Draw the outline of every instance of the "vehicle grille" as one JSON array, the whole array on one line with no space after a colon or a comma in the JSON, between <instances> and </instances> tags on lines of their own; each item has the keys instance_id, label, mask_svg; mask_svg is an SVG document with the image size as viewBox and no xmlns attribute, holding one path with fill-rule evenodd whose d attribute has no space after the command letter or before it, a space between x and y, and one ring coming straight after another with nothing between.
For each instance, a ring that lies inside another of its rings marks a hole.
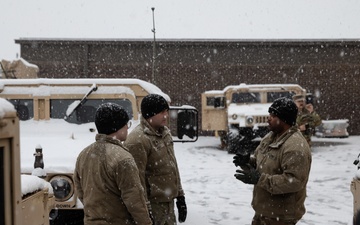
<instances>
[{"instance_id":1,"label":"vehicle grille","mask_svg":"<svg viewBox=\"0 0 360 225\"><path fill-rule=\"evenodd\" d=\"M262 125L266 125L269 123L267 122L268 116L254 116L254 118L255 124Z\"/></svg>"}]
</instances>

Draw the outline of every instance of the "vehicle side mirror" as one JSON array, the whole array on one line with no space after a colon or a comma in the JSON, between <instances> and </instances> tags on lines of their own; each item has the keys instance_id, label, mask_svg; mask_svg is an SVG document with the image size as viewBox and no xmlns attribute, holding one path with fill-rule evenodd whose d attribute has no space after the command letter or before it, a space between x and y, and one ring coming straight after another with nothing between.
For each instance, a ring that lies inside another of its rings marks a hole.
<instances>
[{"instance_id":1,"label":"vehicle side mirror","mask_svg":"<svg viewBox=\"0 0 360 225\"><path fill-rule=\"evenodd\" d=\"M190 106L183 106L179 107L175 106L171 106L170 109L170 127L174 142L193 142L197 141L198 137L198 112L194 107Z\"/></svg>"}]
</instances>

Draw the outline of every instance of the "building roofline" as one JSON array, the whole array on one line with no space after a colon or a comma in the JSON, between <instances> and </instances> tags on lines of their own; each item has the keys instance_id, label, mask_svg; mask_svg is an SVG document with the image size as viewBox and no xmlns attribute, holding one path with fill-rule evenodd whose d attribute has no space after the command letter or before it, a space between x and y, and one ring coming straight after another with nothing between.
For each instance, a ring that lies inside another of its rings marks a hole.
<instances>
[{"instance_id":1,"label":"building roofline","mask_svg":"<svg viewBox=\"0 0 360 225\"><path fill-rule=\"evenodd\" d=\"M300 45L309 44L360 44L360 39L156 39L157 43L171 44L176 43L189 43L196 44L209 43L220 44L229 43L248 44L252 43L277 45L278 44L284 45L289 44L291 45L296 44L302 44ZM20 39L15 39L15 43L23 44L36 42L51 43L53 44L56 43L64 42L68 44L112 44L131 43L135 44L144 43L152 43L153 39L149 38L147 39L139 38L141 39L129 38L18 38Z\"/></svg>"}]
</instances>

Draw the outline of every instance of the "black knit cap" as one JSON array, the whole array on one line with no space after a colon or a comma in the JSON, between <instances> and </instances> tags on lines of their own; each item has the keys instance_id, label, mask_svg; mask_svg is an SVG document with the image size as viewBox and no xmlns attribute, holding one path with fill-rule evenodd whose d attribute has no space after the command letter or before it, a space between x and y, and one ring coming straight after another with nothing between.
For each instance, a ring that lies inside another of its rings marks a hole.
<instances>
[{"instance_id":1,"label":"black knit cap","mask_svg":"<svg viewBox=\"0 0 360 225\"><path fill-rule=\"evenodd\" d=\"M275 100L271 106L269 108L268 112L273 114L277 116L279 119L292 126L296 124L296 120L298 112L297 106L296 105L293 100L290 99L285 97L283 97Z\"/></svg>"},{"instance_id":2,"label":"black knit cap","mask_svg":"<svg viewBox=\"0 0 360 225\"><path fill-rule=\"evenodd\" d=\"M98 131L98 133L109 135L119 130L128 123L129 119L129 117L127 113L120 105L113 103L105 103L100 105L96 112L95 117L95 124Z\"/></svg>"},{"instance_id":3,"label":"black knit cap","mask_svg":"<svg viewBox=\"0 0 360 225\"><path fill-rule=\"evenodd\" d=\"M147 119L167 109L168 111L169 107L169 106L165 98L160 95L156 94L150 94L143 98L142 102L141 103L141 113L143 117L143 118Z\"/></svg>"}]
</instances>

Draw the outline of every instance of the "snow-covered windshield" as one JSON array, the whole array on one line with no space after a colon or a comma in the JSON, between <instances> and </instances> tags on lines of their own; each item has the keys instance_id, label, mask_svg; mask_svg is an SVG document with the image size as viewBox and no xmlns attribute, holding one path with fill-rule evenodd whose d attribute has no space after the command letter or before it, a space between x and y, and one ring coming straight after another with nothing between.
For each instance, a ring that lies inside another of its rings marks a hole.
<instances>
[{"instance_id":1,"label":"snow-covered windshield","mask_svg":"<svg viewBox=\"0 0 360 225\"><path fill-rule=\"evenodd\" d=\"M282 97L286 97L287 98L292 99L292 96L296 94L293 92L268 92L267 95L267 103L271 103L277 99Z\"/></svg>"},{"instance_id":2,"label":"snow-covered windshield","mask_svg":"<svg viewBox=\"0 0 360 225\"><path fill-rule=\"evenodd\" d=\"M243 93L233 93L232 96L232 103L260 103L261 101L260 93L258 92L247 92Z\"/></svg>"},{"instance_id":3,"label":"snow-covered windshield","mask_svg":"<svg viewBox=\"0 0 360 225\"><path fill-rule=\"evenodd\" d=\"M243 92L239 93L233 93L231 102L234 103L238 104L251 103L261 103L261 95L263 95L259 92ZM276 91L272 91L274 92L267 92L266 95L266 103L271 103L275 100L281 97L292 98L292 96L296 93L292 92L281 91L283 92Z\"/></svg>"}]
</instances>

